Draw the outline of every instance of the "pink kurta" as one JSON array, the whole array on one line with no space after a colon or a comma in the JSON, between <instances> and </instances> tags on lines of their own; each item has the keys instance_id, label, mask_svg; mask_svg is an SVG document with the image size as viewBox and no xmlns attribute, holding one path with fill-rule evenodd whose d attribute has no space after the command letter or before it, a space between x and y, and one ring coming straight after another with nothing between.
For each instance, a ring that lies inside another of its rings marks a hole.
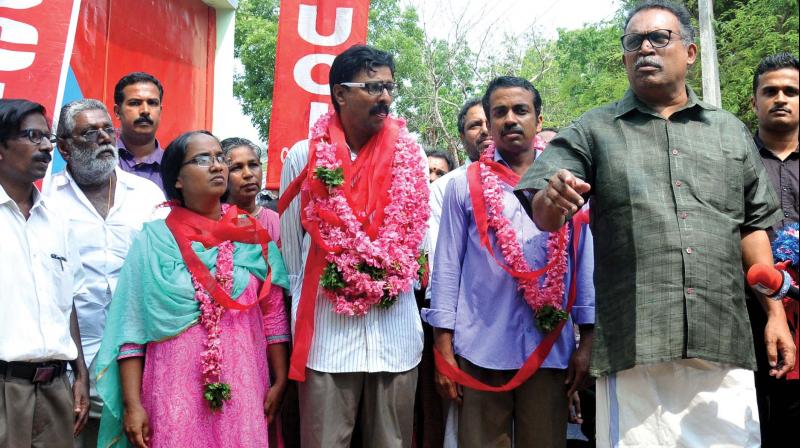
<instances>
[{"instance_id":1,"label":"pink kurta","mask_svg":"<svg viewBox=\"0 0 800 448\"><path fill-rule=\"evenodd\" d=\"M267 339L271 343L287 342L289 329L281 288L274 286L260 307L253 307L246 311L226 310L221 320L222 364L222 380L231 386L231 399L225 403L221 411L213 413L203 398L203 379L199 355L204 349L207 333L201 325L196 324L174 338L147 344L141 395L142 404L148 415L152 447L257 447L268 447L268 430L263 408L269 387L267 352ZM261 281L251 276L251 281L238 299L244 303L251 303L257 296ZM127 344L122 348L120 358L129 357L125 353L135 352L135 346Z\"/></svg>"}]
</instances>

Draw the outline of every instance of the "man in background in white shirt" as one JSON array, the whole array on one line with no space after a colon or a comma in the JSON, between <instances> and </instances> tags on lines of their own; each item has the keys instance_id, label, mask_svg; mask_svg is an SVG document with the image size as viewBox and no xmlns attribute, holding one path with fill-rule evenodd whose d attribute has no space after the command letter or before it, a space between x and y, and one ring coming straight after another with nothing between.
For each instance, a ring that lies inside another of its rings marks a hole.
<instances>
[{"instance_id":1,"label":"man in background in white shirt","mask_svg":"<svg viewBox=\"0 0 800 448\"><path fill-rule=\"evenodd\" d=\"M25 100L0 99L0 235L4 236L0 249L0 286L2 293L0 304L0 447L72 447L73 434L78 434L86 423L88 412L88 374L81 349L80 334L73 299L84 293L82 269L76 248L72 246L67 225L33 186L34 181L44 178L51 156L53 139L42 105ZM71 387L66 374L67 361L77 376Z\"/></svg>"},{"instance_id":2,"label":"man in background in white shirt","mask_svg":"<svg viewBox=\"0 0 800 448\"><path fill-rule=\"evenodd\" d=\"M89 366L91 407L87 427L75 445L95 448L102 407L102 402L95 388L94 359L101 343L107 312L123 261L135 237L142 228L143 223L152 219L157 206L165 201L164 195L155 183L124 171L118 167L118 154L111 117L102 102L92 99L83 99L69 103L62 108L57 130L58 150L67 164L67 169L53 177L48 198L59 206L69 221L80 255L89 294L75 301L81 333L81 341L86 362Z\"/></svg>"}]
</instances>

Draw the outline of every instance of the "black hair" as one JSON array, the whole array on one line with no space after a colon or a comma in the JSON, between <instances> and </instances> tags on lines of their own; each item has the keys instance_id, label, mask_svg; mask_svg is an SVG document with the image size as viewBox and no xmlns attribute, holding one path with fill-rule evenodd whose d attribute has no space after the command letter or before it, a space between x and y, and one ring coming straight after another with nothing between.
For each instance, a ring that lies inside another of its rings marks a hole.
<instances>
[{"instance_id":1,"label":"black hair","mask_svg":"<svg viewBox=\"0 0 800 448\"><path fill-rule=\"evenodd\" d=\"M438 150L434 150L426 153L427 156L441 159L445 160L448 166L448 171L452 171L455 167L455 164L451 156L446 152Z\"/></svg>"},{"instance_id":2,"label":"black hair","mask_svg":"<svg viewBox=\"0 0 800 448\"><path fill-rule=\"evenodd\" d=\"M770 55L762 59L759 64L753 77L753 96L756 96L760 76L768 72L775 71L786 68L797 70L800 70L798 63L798 58L788 52L781 52L781 53Z\"/></svg>"},{"instance_id":3,"label":"black hair","mask_svg":"<svg viewBox=\"0 0 800 448\"><path fill-rule=\"evenodd\" d=\"M331 94L333 97L333 89L335 85L345 82L350 82L362 70L371 73L380 67L388 67L394 76L395 65L393 56L389 53L366 45L354 45L338 55L333 61L329 73L329 85ZM335 98L331 98L334 109L338 114L339 106Z\"/></svg>"},{"instance_id":4,"label":"black hair","mask_svg":"<svg viewBox=\"0 0 800 448\"><path fill-rule=\"evenodd\" d=\"M474 97L465 102L458 114L457 119L457 126L459 134L462 135L465 133L465 124L466 115L468 111L477 105L481 105L481 98Z\"/></svg>"},{"instance_id":5,"label":"black hair","mask_svg":"<svg viewBox=\"0 0 800 448\"><path fill-rule=\"evenodd\" d=\"M491 114L490 113L491 108L490 101L491 94L496 90L502 88L521 88L529 91L533 93L533 104L536 117L540 116L542 104L541 96L536 88L527 80L523 78L512 76L500 76L493 79L489 84L482 98L482 105L487 118L487 122L490 121Z\"/></svg>"},{"instance_id":6,"label":"black hair","mask_svg":"<svg viewBox=\"0 0 800 448\"><path fill-rule=\"evenodd\" d=\"M164 152L160 166L160 172L167 200L178 200L183 206L184 202L181 191L174 187L183 164L190 140L194 136L200 134L208 135L215 139L217 138L208 131L202 130L196 130L182 133L168 145Z\"/></svg>"},{"instance_id":7,"label":"black hair","mask_svg":"<svg viewBox=\"0 0 800 448\"><path fill-rule=\"evenodd\" d=\"M23 99L0 99L0 142L4 145L10 139L16 137L20 130L21 122L29 115L33 113L39 113L46 117L46 110L43 105Z\"/></svg>"},{"instance_id":8,"label":"black hair","mask_svg":"<svg viewBox=\"0 0 800 448\"><path fill-rule=\"evenodd\" d=\"M666 0L646 0L639 3L627 14L622 31L626 32L629 23L633 16L644 10L653 9L661 9L672 13L679 20L681 39L686 47L694 41L695 31L691 21L691 15L687 9L683 4L673 2Z\"/></svg>"},{"instance_id":9,"label":"black hair","mask_svg":"<svg viewBox=\"0 0 800 448\"><path fill-rule=\"evenodd\" d=\"M123 91L126 86L141 83L152 83L159 89L159 99L163 101L163 87L159 80L152 75L144 72L132 72L122 77L115 86L114 91L114 101L115 105L121 105L125 99Z\"/></svg>"}]
</instances>

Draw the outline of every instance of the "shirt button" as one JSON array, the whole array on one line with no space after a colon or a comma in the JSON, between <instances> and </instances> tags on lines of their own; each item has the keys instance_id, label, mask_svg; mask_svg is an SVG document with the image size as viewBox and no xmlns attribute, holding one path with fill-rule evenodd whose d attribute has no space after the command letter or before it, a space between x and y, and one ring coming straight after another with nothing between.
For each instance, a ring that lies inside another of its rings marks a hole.
<instances>
[{"instance_id":1,"label":"shirt button","mask_svg":"<svg viewBox=\"0 0 800 448\"><path fill-rule=\"evenodd\" d=\"M682 183L680 180L676 180L675 182L675 186L678 187L679 187L683 184Z\"/></svg>"},{"instance_id":2,"label":"shirt button","mask_svg":"<svg viewBox=\"0 0 800 448\"><path fill-rule=\"evenodd\" d=\"M787 217L789 216L789 212L788 211L784 211L784 216Z\"/></svg>"},{"instance_id":3,"label":"shirt button","mask_svg":"<svg viewBox=\"0 0 800 448\"><path fill-rule=\"evenodd\" d=\"M686 247L686 252L687 254L691 254L693 251L694 250L690 247L688 247L687 249Z\"/></svg>"},{"instance_id":4,"label":"shirt button","mask_svg":"<svg viewBox=\"0 0 800 448\"><path fill-rule=\"evenodd\" d=\"M689 289L688 287L686 291L687 295L690 295L694 293L694 289L690 287Z\"/></svg>"},{"instance_id":5,"label":"shirt button","mask_svg":"<svg viewBox=\"0 0 800 448\"><path fill-rule=\"evenodd\" d=\"M673 149L672 151L672 155L677 156L679 152L677 149Z\"/></svg>"}]
</instances>

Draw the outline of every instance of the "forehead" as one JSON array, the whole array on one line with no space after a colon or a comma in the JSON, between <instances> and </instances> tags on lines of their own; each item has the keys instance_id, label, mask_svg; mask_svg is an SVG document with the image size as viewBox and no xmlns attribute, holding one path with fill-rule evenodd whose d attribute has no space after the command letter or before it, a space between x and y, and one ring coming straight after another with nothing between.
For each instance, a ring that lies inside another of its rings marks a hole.
<instances>
[{"instance_id":1,"label":"forehead","mask_svg":"<svg viewBox=\"0 0 800 448\"><path fill-rule=\"evenodd\" d=\"M353 78L353 82L378 81L392 81L393 77L392 72L388 66L380 66L376 67L374 71L369 71L365 69L362 69L356 73L356 74Z\"/></svg>"},{"instance_id":2,"label":"forehead","mask_svg":"<svg viewBox=\"0 0 800 448\"><path fill-rule=\"evenodd\" d=\"M159 91L156 85L150 82L141 82L133 84L127 86L122 90L125 100L133 99L135 98L142 99L159 98Z\"/></svg>"},{"instance_id":3,"label":"forehead","mask_svg":"<svg viewBox=\"0 0 800 448\"><path fill-rule=\"evenodd\" d=\"M671 12L667 10L659 8L650 8L638 12L632 17L627 26L626 32L633 33L649 32L658 29L667 29L676 32L680 32L680 24L678 18Z\"/></svg>"},{"instance_id":4,"label":"forehead","mask_svg":"<svg viewBox=\"0 0 800 448\"><path fill-rule=\"evenodd\" d=\"M430 165L434 165L439 168L444 167L445 169L447 168L447 164L446 160L442 159L441 157L435 156L428 156L428 160Z\"/></svg>"},{"instance_id":5,"label":"forehead","mask_svg":"<svg viewBox=\"0 0 800 448\"><path fill-rule=\"evenodd\" d=\"M482 104L479 103L469 109L465 115L465 122L482 121L486 120L485 112L484 112Z\"/></svg>"},{"instance_id":6,"label":"forehead","mask_svg":"<svg viewBox=\"0 0 800 448\"><path fill-rule=\"evenodd\" d=\"M221 153L221 148L218 141L214 138L205 134L195 134L188 139L186 153L184 160L188 160L200 154L216 154Z\"/></svg>"},{"instance_id":7,"label":"forehead","mask_svg":"<svg viewBox=\"0 0 800 448\"><path fill-rule=\"evenodd\" d=\"M25 129L35 129L44 131L48 131L49 127L46 119L41 113L37 112L27 114L20 122L19 127L20 130Z\"/></svg>"},{"instance_id":8,"label":"forehead","mask_svg":"<svg viewBox=\"0 0 800 448\"><path fill-rule=\"evenodd\" d=\"M105 111L98 109L91 109L82 111L75 115L75 128L80 129L85 127L102 125L103 126L111 124L110 116Z\"/></svg>"},{"instance_id":9,"label":"forehead","mask_svg":"<svg viewBox=\"0 0 800 448\"><path fill-rule=\"evenodd\" d=\"M491 94L489 103L491 108L524 104L532 106L534 101L533 92L530 91L521 87L504 87L494 90Z\"/></svg>"},{"instance_id":10,"label":"forehead","mask_svg":"<svg viewBox=\"0 0 800 448\"><path fill-rule=\"evenodd\" d=\"M796 88L800 82L800 73L797 69L789 68L783 68L781 69L767 72L759 76L759 88L762 88L767 85L773 86L784 85L789 86L794 85Z\"/></svg>"}]
</instances>

